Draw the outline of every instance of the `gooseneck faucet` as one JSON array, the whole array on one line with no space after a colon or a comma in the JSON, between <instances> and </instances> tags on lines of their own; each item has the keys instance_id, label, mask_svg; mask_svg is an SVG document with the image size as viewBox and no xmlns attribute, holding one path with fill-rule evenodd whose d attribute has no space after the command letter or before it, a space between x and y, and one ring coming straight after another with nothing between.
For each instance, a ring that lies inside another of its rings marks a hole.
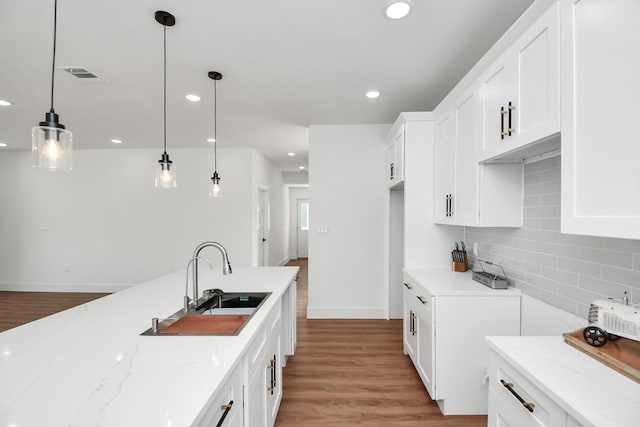
<instances>
[{"instance_id":1,"label":"gooseneck faucet","mask_svg":"<svg viewBox=\"0 0 640 427\"><path fill-rule=\"evenodd\" d=\"M209 247L213 247L217 248L220 252L222 256L222 271L224 275L231 274L232 272L231 266L229 261L228 254L224 246L219 243L211 241L205 241L197 246L195 250L192 258L194 261L192 265L193 271L193 289L194 301L193 299L194 309L197 305L198 295L198 258L200 253L204 248Z\"/></svg>"}]
</instances>

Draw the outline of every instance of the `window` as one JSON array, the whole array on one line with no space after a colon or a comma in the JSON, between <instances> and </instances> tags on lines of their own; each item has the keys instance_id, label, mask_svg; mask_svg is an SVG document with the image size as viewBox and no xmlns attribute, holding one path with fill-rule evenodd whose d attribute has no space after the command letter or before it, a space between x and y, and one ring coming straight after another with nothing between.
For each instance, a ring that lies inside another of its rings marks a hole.
<instances>
[{"instance_id":1,"label":"window","mask_svg":"<svg viewBox=\"0 0 640 427\"><path fill-rule=\"evenodd\" d=\"M305 231L309 230L309 206L308 201L300 201L299 206L300 210L299 214L300 222L299 227L300 225L300 230Z\"/></svg>"}]
</instances>

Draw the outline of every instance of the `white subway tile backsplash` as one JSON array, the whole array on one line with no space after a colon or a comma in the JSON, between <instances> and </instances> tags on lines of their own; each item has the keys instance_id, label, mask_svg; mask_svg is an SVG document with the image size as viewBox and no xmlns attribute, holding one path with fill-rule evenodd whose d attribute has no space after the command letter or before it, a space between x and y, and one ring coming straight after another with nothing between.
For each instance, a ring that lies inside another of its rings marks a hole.
<instances>
[{"instance_id":1,"label":"white subway tile backsplash","mask_svg":"<svg viewBox=\"0 0 640 427\"><path fill-rule=\"evenodd\" d=\"M603 248L603 237L591 236L576 235L564 234L559 234L559 243L563 244L579 246L598 248Z\"/></svg>"},{"instance_id":2,"label":"white subway tile backsplash","mask_svg":"<svg viewBox=\"0 0 640 427\"><path fill-rule=\"evenodd\" d=\"M602 294L590 291L591 290L583 289L578 287L565 284L559 284L559 291L560 295L578 302L588 305L593 301L597 299L602 299Z\"/></svg>"},{"instance_id":3,"label":"white subway tile backsplash","mask_svg":"<svg viewBox=\"0 0 640 427\"><path fill-rule=\"evenodd\" d=\"M526 238L530 240L538 241L543 242L550 242L554 243L558 242L558 238L559 232L551 230L526 230Z\"/></svg>"},{"instance_id":4,"label":"white subway tile backsplash","mask_svg":"<svg viewBox=\"0 0 640 427\"><path fill-rule=\"evenodd\" d=\"M555 255L551 255L538 252L527 252L525 257L526 261L544 266L551 267L557 267L557 258Z\"/></svg>"},{"instance_id":5,"label":"white subway tile backsplash","mask_svg":"<svg viewBox=\"0 0 640 427\"><path fill-rule=\"evenodd\" d=\"M640 290L640 272L628 269L617 268L615 267L603 266L602 271L602 279L627 285Z\"/></svg>"},{"instance_id":6,"label":"white subway tile backsplash","mask_svg":"<svg viewBox=\"0 0 640 427\"><path fill-rule=\"evenodd\" d=\"M541 243L540 252L563 257L568 258L572 258L579 259L580 248L576 246L572 246L564 245L553 243Z\"/></svg>"},{"instance_id":7,"label":"white subway tile backsplash","mask_svg":"<svg viewBox=\"0 0 640 427\"><path fill-rule=\"evenodd\" d=\"M577 303L575 300L562 296L558 294L542 290L541 293L541 300L545 302L565 310L572 313L577 313Z\"/></svg>"},{"instance_id":8,"label":"white subway tile backsplash","mask_svg":"<svg viewBox=\"0 0 640 427\"><path fill-rule=\"evenodd\" d=\"M525 218L560 218L560 206L533 206L531 207L526 207L524 213Z\"/></svg>"},{"instance_id":9,"label":"white subway tile backsplash","mask_svg":"<svg viewBox=\"0 0 640 427\"><path fill-rule=\"evenodd\" d=\"M558 257L558 269L572 272L598 278L601 277L601 271L602 267L600 264L587 262L569 258Z\"/></svg>"},{"instance_id":10,"label":"white subway tile backsplash","mask_svg":"<svg viewBox=\"0 0 640 427\"><path fill-rule=\"evenodd\" d=\"M580 250L580 259L587 261L630 269L632 268L632 254L624 252L607 250L595 248L582 247Z\"/></svg>"},{"instance_id":11,"label":"white subway tile backsplash","mask_svg":"<svg viewBox=\"0 0 640 427\"><path fill-rule=\"evenodd\" d=\"M585 276L580 276L579 287L598 294L603 298L612 298L616 300L622 300L625 290L631 295L631 288L620 284Z\"/></svg>"},{"instance_id":12,"label":"white subway tile backsplash","mask_svg":"<svg viewBox=\"0 0 640 427\"><path fill-rule=\"evenodd\" d=\"M558 193L560 190L560 181L554 182L547 182L536 184L526 185L525 190L527 194L537 194L541 195L543 194Z\"/></svg>"},{"instance_id":13,"label":"white subway tile backsplash","mask_svg":"<svg viewBox=\"0 0 640 427\"><path fill-rule=\"evenodd\" d=\"M465 239L468 247L478 241L480 248L480 257L503 265L512 284L526 294L583 317L587 316L589 304L596 299L611 297L621 299L626 289L633 304L640 304L640 241L565 234L560 233L560 156L525 165L524 210L523 227L519 229L507 228L465 228Z\"/></svg>"}]
</instances>

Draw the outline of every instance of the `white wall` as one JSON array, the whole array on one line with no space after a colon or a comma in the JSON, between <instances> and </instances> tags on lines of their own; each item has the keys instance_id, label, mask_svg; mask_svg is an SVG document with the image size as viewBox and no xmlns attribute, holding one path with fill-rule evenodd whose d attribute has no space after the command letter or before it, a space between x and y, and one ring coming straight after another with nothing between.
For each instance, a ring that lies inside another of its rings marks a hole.
<instances>
[{"instance_id":1,"label":"white wall","mask_svg":"<svg viewBox=\"0 0 640 427\"><path fill-rule=\"evenodd\" d=\"M388 193L385 177L385 160L386 154L384 140L390 125L346 125L342 126L310 126L309 194L310 208L309 259L309 287L308 318L386 318L387 309L387 275L386 258L387 244L384 230L388 227ZM329 234L318 234L318 229L321 225L329 228Z\"/></svg>"},{"instance_id":2,"label":"white wall","mask_svg":"<svg viewBox=\"0 0 640 427\"><path fill-rule=\"evenodd\" d=\"M252 244L254 221L254 197L253 166L256 153L249 149L218 149L218 169L225 186L224 198L218 199L208 198L208 187L213 165L213 152L208 149L169 149L172 160L177 166L178 188L173 190L159 190L154 187L154 167L161 153L157 150L106 150L75 150L74 155L74 170L69 173L55 173L32 169L30 152L3 152L0 157L0 288L27 290L114 290L184 268L196 245L204 240L216 240L227 247L232 266L252 266L255 248ZM208 250L203 253L219 266L218 254ZM270 175L278 174L263 165ZM273 194L277 195L275 180Z\"/></svg>"},{"instance_id":3,"label":"white wall","mask_svg":"<svg viewBox=\"0 0 640 427\"><path fill-rule=\"evenodd\" d=\"M284 262L288 259L287 220L287 192L284 183L282 173L274 168L273 164L256 151L253 151L253 166L254 174L252 195L253 197L255 209L252 210L254 229L252 241L255 249L253 257L254 265L258 265L257 252L258 239L257 228L257 209L258 193L261 188L268 188L269 196L269 204L268 208L269 226L267 233L269 245L269 261L268 265L278 265Z\"/></svg>"},{"instance_id":4,"label":"white wall","mask_svg":"<svg viewBox=\"0 0 640 427\"><path fill-rule=\"evenodd\" d=\"M288 219L288 251L290 259L297 259L297 199L309 199L309 191L308 187L289 187Z\"/></svg>"}]
</instances>

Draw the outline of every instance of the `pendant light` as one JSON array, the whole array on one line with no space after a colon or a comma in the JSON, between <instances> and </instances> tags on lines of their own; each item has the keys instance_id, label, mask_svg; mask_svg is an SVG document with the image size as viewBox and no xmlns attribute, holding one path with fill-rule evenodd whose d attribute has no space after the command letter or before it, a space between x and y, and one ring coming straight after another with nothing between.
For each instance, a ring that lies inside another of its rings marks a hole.
<instances>
[{"instance_id":1,"label":"pendant light","mask_svg":"<svg viewBox=\"0 0 640 427\"><path fill-rule=\"evenodd\" d=\"M163 26L163 75L163 91L164 95L163 102L163 118L164 140L164 151L156 167L156 175L155 184L157 188L169 189L177 187L176 174L176 167L170 159L166 151L166 105L167 107L166 97L166 27L175 25L175 17L170 13L163 11L155 11L155 20Z\"/></svg>"},{"instance_id":2,"label":"pendant light","mask_svg":"<svg viewBox=\"0 0 640 427\"><path fill-rule=\"evenodd\" d=\"M72 132L66 129L64 125L59 122L59 117L54 108L54 86L55 70L57 23L57 0L54 0L54 7L53 48L53 55L51 73L51 104L49 112L45 113L45 121L39 123L39 125L32 128L32 140L33 166L52 171L70 171L72 168Z\"/></svg>"},{"instance_id":3,"label":"pendant light","mask_svg":"<svg viewBox=\"0 0 640 427\"><path fill-rule=\"evenodd\" d=\"M214 172L211 178L211 184L209 194L209 196L216 198L221 198L223 195L223 183L217 171L217 81L222 79L222 74L215 71L210 71L207 76L214 81Z\"/></svg>"}]
</instances>

